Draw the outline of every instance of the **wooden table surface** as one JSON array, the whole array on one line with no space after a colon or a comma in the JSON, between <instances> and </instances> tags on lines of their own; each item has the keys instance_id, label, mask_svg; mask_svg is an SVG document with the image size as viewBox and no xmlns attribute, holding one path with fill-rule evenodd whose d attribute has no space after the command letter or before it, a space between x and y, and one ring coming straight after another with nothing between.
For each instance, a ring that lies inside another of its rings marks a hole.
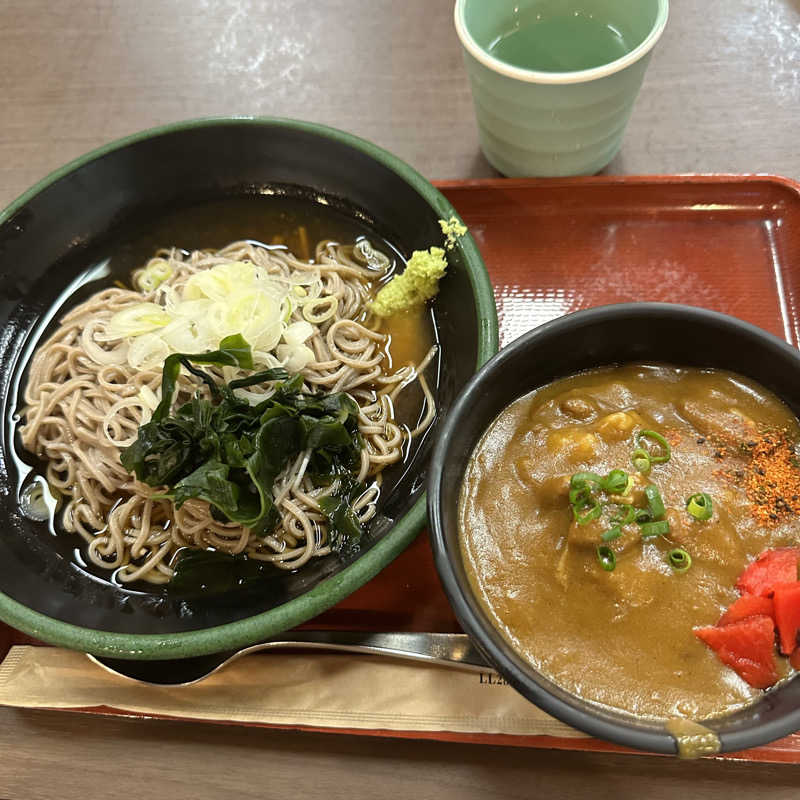
<instances>
[{"instance_id":1,"label":"wooden table surface","mask_svg":"<svg viewBox=\"0 0 800 800\"><path fill-rule=\"evenodd\" d=\"M226 114L287 116L318 121L357 133L391 150L432 179L481 177L495 174L479 151L468 88L451 19L451 0L0 0L0 207L58 165L102 143L143 128L184 118ZM288 796L299 790L304 797L392 796L441 797L665 797L724 798L733 791L739 796L796 797L800 768L711 761L691 764L645 756L614 756L295 733L0 709L0 798L100 797L144 788L148 795L198 798ZM767 172L800 177L800 0L672 0L670 24L654 55L620 154L608 168L608 173Z\"/></svg>"}]
</instances>

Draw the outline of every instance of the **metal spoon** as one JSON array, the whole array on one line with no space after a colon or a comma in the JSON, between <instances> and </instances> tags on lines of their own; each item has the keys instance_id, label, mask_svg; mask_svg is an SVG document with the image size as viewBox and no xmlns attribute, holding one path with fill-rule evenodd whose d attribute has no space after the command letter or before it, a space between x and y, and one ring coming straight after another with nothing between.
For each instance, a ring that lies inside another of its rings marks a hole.
<instances>
[{"instance_id":1,"label":"metal spoon","mask_svg":"<svg viewBox=\"0 0 800 800\"><path fill-rule=\"evenodd\" d=\"M113 674L144 684L163 686L184 686L198 683L243 656L269 649L314 649L369 654L460 667L476 671L492 668L465 634L408 632L381 633L342 631L296 631L241 649L182 659L135 661L88 655L89 659Z\"/></svg>"}]
</instances>

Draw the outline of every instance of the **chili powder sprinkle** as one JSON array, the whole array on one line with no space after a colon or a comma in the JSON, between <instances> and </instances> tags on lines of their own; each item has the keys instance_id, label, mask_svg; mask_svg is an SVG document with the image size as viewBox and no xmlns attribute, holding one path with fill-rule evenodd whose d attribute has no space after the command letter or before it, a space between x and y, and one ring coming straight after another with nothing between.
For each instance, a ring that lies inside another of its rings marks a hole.
<instances>
[{"instance_id":1,"label":"chili powder sprinkle","mask_svg":"<svg viewBox=\"0 0 800 800\"><path fill-rule=\"evenodd\" d=\"M750 504L752 514L756 521L766 526L773 526L786 517L800 513L800 463L796 454L794 444L785 431L768 431L747 443L751 458L746 472L745 487Z\"/></svg>"}]
</instances>

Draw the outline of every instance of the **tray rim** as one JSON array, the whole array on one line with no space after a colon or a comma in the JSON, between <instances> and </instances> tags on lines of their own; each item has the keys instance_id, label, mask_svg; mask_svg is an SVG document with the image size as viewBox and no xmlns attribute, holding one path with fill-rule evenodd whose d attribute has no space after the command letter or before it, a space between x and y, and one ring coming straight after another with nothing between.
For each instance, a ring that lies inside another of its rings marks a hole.
<instances>
[{"instance_id":1,"label":"tray rim","mask_svg":"<svg viewBox=\"0 0 800 800\"><path fill-rule=\"evenodd\" d=\"M798 195L797 199L800 203L800 180L773 173L696 173L689 172L670 174L600 175L570 177L542 178L526 177L516 178L492 177L488 178L446 179L432 181L433 185L442 192L452 189L466 188L483 189L516 188L553 188L563 186L585 187L611 185L641 185L686 184L702 186L707 185L741 183L766 183L781 186L790 190Z\"/></svg>"},{"instance_id":2,"label":"tray rim","mask_svg":"<svg viewBox=\"0 0 800 800\"><path fill-rule=\"evenodd\" d=\"M121 717L151 722L179 722L188 724L215 725L365 737L407 739L471 745L565 750L583 753L602 753L671 758L666 754L634 749L589 736L564 737L547 734L537 735L526 735L495 733L465 733L445 731L428 731L325 727L327 726L196 718L186 717L154 711L142 714L104 705L68 708L43 707L36 710L106 717ZM703 757L703 760L734 761L746 763L798 764L797 754L800 750L800 735L794 734L756 748ZM794 739L799 739L797 748L773 747Z\"/></svg>"}]
</instances>

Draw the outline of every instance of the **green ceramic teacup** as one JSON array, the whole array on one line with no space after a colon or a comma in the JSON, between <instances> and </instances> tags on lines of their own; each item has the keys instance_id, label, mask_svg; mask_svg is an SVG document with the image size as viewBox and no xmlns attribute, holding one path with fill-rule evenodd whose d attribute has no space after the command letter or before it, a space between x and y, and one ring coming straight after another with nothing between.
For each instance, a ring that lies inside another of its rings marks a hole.
<instances>
[{"instance_id":1,"label":"green ceramic teacup","mask_svg":"<svg viewBox=\"0 0 800 800\"><path fill-rule=\"evenodd\" d=\"M606 166L620 148L623 133L649 62L651 51L664 29L668 15L668 0L455 0L455 26L464 49L464 58L471 83L482 149L492 165L507 176L556 176L592 174Z\"/></svg>"}]
</instances>

